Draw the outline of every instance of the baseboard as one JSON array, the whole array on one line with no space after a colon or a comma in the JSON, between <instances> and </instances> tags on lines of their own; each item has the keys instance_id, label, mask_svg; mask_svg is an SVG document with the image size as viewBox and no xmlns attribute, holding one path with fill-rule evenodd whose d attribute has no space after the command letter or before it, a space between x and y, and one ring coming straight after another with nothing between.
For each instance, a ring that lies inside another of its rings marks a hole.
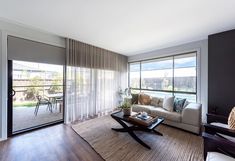
<instances>
[{"instance_id":1,"label":"baseboard","mask_svg":"<svg viewBox=\"0 0 235 161\"><path fill-rule=\"evenodd\" d=\"M8 139L6 139L0 138L0 142L6 140Z\"/></svg>"}]
</instances>

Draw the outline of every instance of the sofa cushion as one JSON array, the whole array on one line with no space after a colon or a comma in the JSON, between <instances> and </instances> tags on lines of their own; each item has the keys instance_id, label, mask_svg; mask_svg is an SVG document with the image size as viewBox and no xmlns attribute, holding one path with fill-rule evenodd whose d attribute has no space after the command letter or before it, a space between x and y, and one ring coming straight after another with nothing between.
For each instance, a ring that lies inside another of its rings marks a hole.
<instances>
[{"instance_id":1,"label":"sofa cushion","mask_svg":"<svg viewBox=\"0 0 235 161\"><path fill-rule=\"evenodd\" d=\"M143 93L140 93L138 98L139 104L144 105L150 105L151 101L151 96L148 95Z\"/></svg>"},{"instance_id":2,"label":"sofa cushion","mask_svg":"<svg viewBox=\"0 0 235 161\"><path fill-rule=\"evenodd\" d=\"M226 155L222 154L223 153L213 152L208 152L207 155L206 161L235 161L235 159Z\"/></svg>"},{"instance_id":3,"label":"sofa cushion","mask_svg":"<svg viewBox=\"0 0 235 161\"><path fill-rule=\"evenodd\" d=\"M133 105L132 106L132 111L135 112L148 112L146 113L151 114L151 110L156 107L148 105L143 105L135 104Z\"/></svg>"},{"instance_id":4,"label":"sofa cushion","mask_svg":"<svg viewBox=\"0 0 235 161\"><path fill-rule=\"evenodd\" d=\"M163 108L171 112L173 112L174 100L174 96L168 97L170 96L166 96L163 101Z\"/></svg>"},{"instance_id":5,"label":"sofa cushion","mask_svg":"<svg viewBox=\"0 0 235 161\"><path fill-rule=\"evenodd\" d=\"M151 105L157 107L162 107L163 102L163 98L157 97L152 97L151 101Z\"/></svg>"},{"instance_id":6,"label":"sofa cushion","mask_svg":"<svg viewBox=\"0 0 235 161\"><path fill-rule=\"evenodd\" d=\"M159 98L159 104L158 102L159 106L159 107L163 107L163 101L164 99L163 98Z\"/></svg>"},{"instance_id":7,"label":"sofa cushion","mask_svg":"<svg viewBox=\"0 0 235 161\"><path fill-rule=\"evenodd\" d=\"M160 107L156 108L152 108L151 111L151 115L156 116L164 117L165 119L177 122L181 122L181 114L176 112L171 112L164 109Z\"/></svg>"},{"instance_id":8,"label":"sofa cushion","mask_svg":"<svg viewBox=\"0 0 235 161\"><path fill-rule=\"evenodd\" d=\"M157 97L152 97L150 105L151 104L153 106L154 106L158 107L160 99Z\"/></svg>"}]
</instances>

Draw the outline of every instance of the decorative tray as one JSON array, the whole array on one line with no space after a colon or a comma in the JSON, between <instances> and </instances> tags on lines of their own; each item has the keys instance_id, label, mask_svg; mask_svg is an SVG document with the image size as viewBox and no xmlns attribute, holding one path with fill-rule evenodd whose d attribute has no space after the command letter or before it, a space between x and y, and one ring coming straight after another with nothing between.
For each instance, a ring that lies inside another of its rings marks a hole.
<instances>
[{"instance_id":1,"label":"decorative tray","mask_svg":"<svg viewBox=\"0 0 235 161\"><path fill-rule=\"evenodd\" d=\"M146 117L144 117L139 113L131 116L129 116L130 121L135 122L141 125L145 126L149 126L158 119L158 117L154 117L149 115Z\"/></svg>"}]
</instances>

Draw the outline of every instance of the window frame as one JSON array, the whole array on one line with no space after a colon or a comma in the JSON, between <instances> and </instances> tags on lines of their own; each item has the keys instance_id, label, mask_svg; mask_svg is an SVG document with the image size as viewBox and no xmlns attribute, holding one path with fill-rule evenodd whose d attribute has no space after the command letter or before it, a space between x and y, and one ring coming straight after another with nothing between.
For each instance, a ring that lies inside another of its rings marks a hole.
<instances>
[{"instance_id":1,"label":"window frame","mask_svg":"<svg viewBox=\"0 0 235 161\"><path fill-rule=\"evenodd\" d=\"M178 54L170 55L161 57L157 57L149 59L145 59L141 60L128 62L128 87L134 90L145 91L149 91L162 92L171 93L173 97L176 94L188 94L195 95L196 97L196 103L198 100L198 66L199 62L198 61L198 52L197 50L193 50L193 51L186 52ZM142 62L147 61L155 60L159 59L170 58L171 56L173 60L172 67L173 74L172 81L172 90L166 90L148 89L143 89L142 86ZM196 67L195 65L196 71L196 83L195 92L183 91L175 91L174 84L175 84L174 81L175 77L174 70L177 69L174 65L175 65L175 57L180 56L186 55L189 54L195 54L196 58ZM130 87L130 64L132 64L133 63L139 63L140 65L140 72L139 70L140 75L139 88L134 88Z\"/></svg>"}]
</instances>

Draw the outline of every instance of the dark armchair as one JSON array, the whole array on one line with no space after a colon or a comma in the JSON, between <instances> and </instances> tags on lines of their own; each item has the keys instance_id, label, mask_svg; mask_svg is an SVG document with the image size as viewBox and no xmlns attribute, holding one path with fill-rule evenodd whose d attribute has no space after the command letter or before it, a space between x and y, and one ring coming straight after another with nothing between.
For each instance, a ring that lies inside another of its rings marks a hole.
<instances>
[{"instance_id":1,"label":"dark armchair","mask_svg":"<svg viewBox=\"0 0 235 161\"><path fill-rule=\"evenodd\" d=\"M204 125L205 131L202 135L204 140L204 158L206 158L207 154L207 152L218 152L232 157L235 158L235 130L232 130L228 128L227 123L227 117L217 115L213 114L209 114L207 115L208 119L208 124L206 124Z\"/></svg>"}]
</instances>

